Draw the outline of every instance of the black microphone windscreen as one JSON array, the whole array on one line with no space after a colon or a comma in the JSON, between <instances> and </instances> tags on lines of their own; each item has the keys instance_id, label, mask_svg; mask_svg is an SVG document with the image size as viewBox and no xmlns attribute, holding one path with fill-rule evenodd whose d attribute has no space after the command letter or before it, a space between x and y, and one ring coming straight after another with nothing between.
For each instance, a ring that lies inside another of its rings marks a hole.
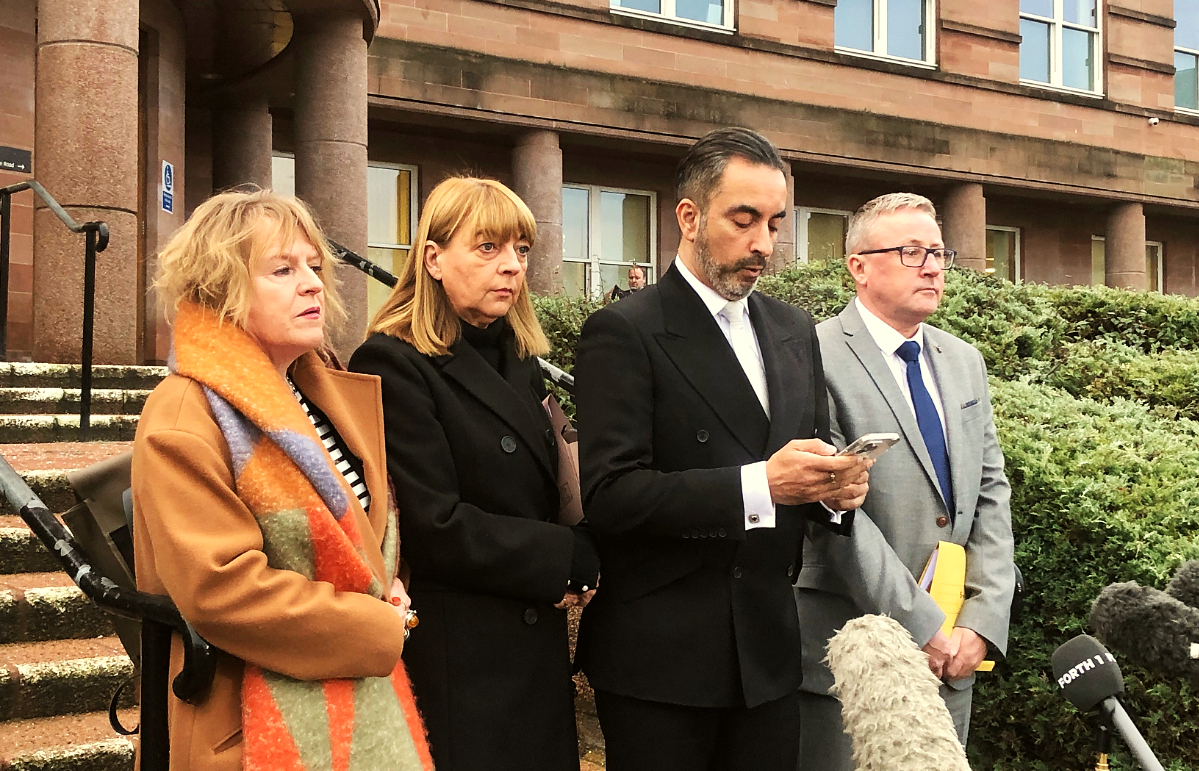
<instances>
[{"instance_id":1,"label":"black microphone windscreen","mask_svg":"<svg viewBox=\"0 0 1199 771\"><path fill-rule=\"evenodd\" d=\"M1165 592L1182 603L1193 608L1199 608L1199 560L1190 560L1181 566L1167 586Z\"/></svg>"},{"instance_id":2,"label":"black microphone windscreen","mask_svg":"<svg viewBox=\"0 0 1199 771\"><path fill-rule=\"evenodd\" d=\"M1091 711L1105 699L1123 693L1124 687L1122 675L1114 657L1094 638L1088 635L1079 635L1058 647L1051 656L1054 676L1067 699L1082 711Z\"/></svg>"},{"instance_id":3,"label":"black microphone windscreen","mask_svg":"<svg viewBox=\"0 0 1199 771\"><path fill-rule=\"evenodd\" d=\"M939 694L940 681L930 672L927 655L919 649L909 633L895 620L884 616L868 615L850 620L829 642L827 660L835 681L831 692L841 700L844 729L852 740L854 765L858 771L969 771L969 765L945 703Z\"/></svg>"},{"instance_id":4,"label":"black microphone windscreen","mask_svg":"<svg viewBox=\"0 0 1199 771\"><path fill-rule=\"evenodd\" d=\"M1159 674L1185 678L1199 684L1199 658L1191 658L1199 652L1199 609L1191 607L1161 591L1130 582L1110 585L1101 592L1092 609L1089 622L1099 638L1133 662Z\"/></svg>"}]
</instances>

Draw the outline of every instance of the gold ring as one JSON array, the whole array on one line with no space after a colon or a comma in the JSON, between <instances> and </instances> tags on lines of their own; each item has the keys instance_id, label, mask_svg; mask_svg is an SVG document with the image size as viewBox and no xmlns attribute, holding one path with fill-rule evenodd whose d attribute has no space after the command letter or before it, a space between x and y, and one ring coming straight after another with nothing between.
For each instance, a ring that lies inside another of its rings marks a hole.
<instances>
[{"instance_id":1,"label":"gold ring","mask_svg":"<svg viewBox=\"0 0 1199 771\"><path fill-rule=\"evenodd\" d=\"M835 472L829 472L829 480L834 484L838 483L837 482L837 478Z\"/></svg>"}]
</instances>

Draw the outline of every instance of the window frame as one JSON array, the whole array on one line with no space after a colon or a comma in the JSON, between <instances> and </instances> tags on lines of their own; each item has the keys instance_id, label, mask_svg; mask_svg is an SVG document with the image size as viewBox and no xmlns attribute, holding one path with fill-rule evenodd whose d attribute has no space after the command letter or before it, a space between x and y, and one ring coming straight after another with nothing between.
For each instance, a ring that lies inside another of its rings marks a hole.
<instances>
[{"instance_id":1,"label":"window frame","mask_svg":"<svg viewBox=\"0 0 1199 771\"><path fill-rule=\"evenodd\" d=\"M676 0L659 0L661 9L659 13L611 5L619 0L609 0L609 11L616 15L660 21L664 23L727 34L736 34L735 0L722 0L723 6L723 13L726 23L718 25L675 16Z\"/></svg>"},{"instance_id":2,"label":"window frame","mask_svg":"<svg viewBox=\"0 0 1199 771\"><path fill-rule=\"evenodd\" d=\"M1199 64L1199 48L1195 49L1180 46L1175 42L1173 49L1174 54L1182 53L1186 55L1195 56L1197 60L1197 64ZM1193 115L1199 115L1199 108L1194 108L1179 106L1176 101L1174 108L1176 112ZM1196 88L1196 98L1198 104L1199 102L1199 87ZM1177 41L1177 26L1173 32L1175 41Z\"/></svg>"},{"instance_id":3,"label":"window frame","mask_svg":"<svg viewBox=\"0 0 1199 771\"><path fill-rule=\"evenodd\" d=\"M368 161L368 167L392 169L399 171L408 171L410 175L409 196L409 245L367 242L367 249L376 248L393 250L408 249L411 256L419 219L419 181L418 177L419 171L417 165L377 161ZM369 198L368 200L368 221L369 219Z\"/></svg>"},{"instance_id":4,"label":"window frame","mask_svg":"<svg viewBox=\"0 0 1199 771\"><path fill-rule=\"evenodd\" d=\"M1021 283L1023 279L1022 248L1022 229L1018 227L986 224L985 231L996 231L1014 233L1014 251L1013 260L1014 264L1013 269L1014 276L1013 283Z\"/></svg>"},{"instance_id":5,"label":"window frame","mask_svg":"<svg viewBox=\"0 0 1199 771\"><path fill-rule=\"evenodd\" d=\"M606 292L602 282L602 266L639 266L645 271L647 286L658 281L658 224L657 195L654 191L605 185L596 185L563 181L562 188L582 189L588 192L587 246L588 258L583 260L562 256L563 264L587 264L586 286L590 290L585 294L588 299L601 300ZM601 196L604 192L647 196L649 200L648 247L649 262L605 261L600 259L598 230L601 226Z\"/></svg>"},{"instance_id":6,"label":"window frame","mask_svg":"<svg viewBox=\"0 0 1199 771\"><path fill-rule=\"evenodd\" d=\"M894 55L887 53L887 5L890 0L872 0L873 5L872 16L874 23L873 50L867 51L860 49L834 45L834 51L847 55L892 62L897 62L928 69L937 69L937 0L927 0L924 21L925 30L924 59L915 59ZM834 42L837 36L834 28Z\"/></svg>"},{"instance_id":7,"label":"window frame","mask_svg":"<svg viewBox=\"0 0 1199 771\"><path fill-rule=\"evenodd\" d=\"M1155 291L1162 294L1165 293L1164 287L1165 283L1164 278L1164 242L1146 240L1146 250L1152 248L1156 250L1156 285L1150 287L1150 291Z\"/></svg>"},{"instance_id":8,"label":"window frame","mask_svg":"<svg viewBox=\"0 0 1199 771\"><path fill-rule=\"evenodd\" d=\"M801 206L795 206L792 211L795 220L794 237L795 255L793 261L794 265L808 264L809 260L808 245L808 215L815 214L842 216L846 218L846 225L848 230L848 222L854 212L825 208ZM845 248L844 243L841 248Z\"/></svg>"},{"instance_id":9,"label":"window frame","mask_svg":"<svg viewBox=\"0 0 1199 771\"><path fill-rule=\"evenodd\" d=\"M1022 78L1018 81L1023 85L1043 89L1095 97L1103 97L1105 85L1104 74L1104 38L1105 0L1096 0L1096 27L1090 27L1071 22L1066 22L1064 18L1064 0L1052 0L1054 7L1054 19L1023 11L1019 11L1019 19L1049 24L1050 28L1049 55L1049 67L1050 83ZM1074 29L1094 34L1092 46L1092 58L1095 63L1094 82L1091 89L1080 89L1064 85L1062 81L1063 63L1062 53L1063 29Z\"/></svg>"}]
</instances>

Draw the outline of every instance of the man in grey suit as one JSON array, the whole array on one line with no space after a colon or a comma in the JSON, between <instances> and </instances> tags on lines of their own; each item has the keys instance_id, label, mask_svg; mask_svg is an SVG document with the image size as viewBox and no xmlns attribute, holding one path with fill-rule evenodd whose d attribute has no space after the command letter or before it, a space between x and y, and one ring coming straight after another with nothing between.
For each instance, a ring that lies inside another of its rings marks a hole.
<instances>
[{"instance_id":1,"label":"man in grey suit","mask_svg":"<svg viewBox=\"0 0 1199 771\"><path fill-rule=\"evenodd\" d=\"M828 639L850 619L865 614L885 614L901 622L927 654L963 745L967 739L974 671L989 652L1005 654L1014 581L1013 544L1009 506L1010 491L997 439L983 357L972 345L922 322L937 309L944 289L944 271L952 265L955 252L945 248L931 201L913 194L890 194L868 202L852 217L847 234L847 261L858 295L837 317L817 325L827 383L834 443L841 447L866 433L893 432L902 440L878 459L872 470L870 491L857 514L852 538L833 538L811 530L796 591L802 632L801 741L800 768L824 771L852 771L851 745L842 728L839 702L827 693L834 680L823 661ZM966 599L950 635L940 631L946 616L917 582L939 540L963 545L967 558Z\"/></svg>"}]
</instances>

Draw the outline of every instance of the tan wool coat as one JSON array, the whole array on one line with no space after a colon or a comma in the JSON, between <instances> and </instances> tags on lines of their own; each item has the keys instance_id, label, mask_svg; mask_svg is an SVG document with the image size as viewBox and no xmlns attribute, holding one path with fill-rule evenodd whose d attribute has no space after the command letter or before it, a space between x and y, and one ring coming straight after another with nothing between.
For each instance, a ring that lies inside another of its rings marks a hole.
<instances>
[{"instance_id":1,"label":"tan wool coat","mask_svg":"<svg viewBox=\"0 0 1199 771\"><path fill-rule=\"evenodd\" d=\"M403 645L403 627L397 612L387 603L364 594L335 592L331 585L268 566L258 523L235 491L231 455L198 382L171 374L148 397L137 431L133 459L134 535L137 579L140 590L170 596L199 634L220 650L215 680L207 695L192 705L169 696L171 771L240 771L242 766L241 681L245 661L302 680L388 676L399 661ZM387 587L392 583L380 550L386 522L388 497L379 377L326 369L315 354L306 354L293 365L291 376L307 399L325 413L351 451L363 464L372 505L368 514L351 495L351 516L358 516L372 568ZM177 636L172 645L171 678L182 668L182 649Z\"/></svg>"}]
</instances>

